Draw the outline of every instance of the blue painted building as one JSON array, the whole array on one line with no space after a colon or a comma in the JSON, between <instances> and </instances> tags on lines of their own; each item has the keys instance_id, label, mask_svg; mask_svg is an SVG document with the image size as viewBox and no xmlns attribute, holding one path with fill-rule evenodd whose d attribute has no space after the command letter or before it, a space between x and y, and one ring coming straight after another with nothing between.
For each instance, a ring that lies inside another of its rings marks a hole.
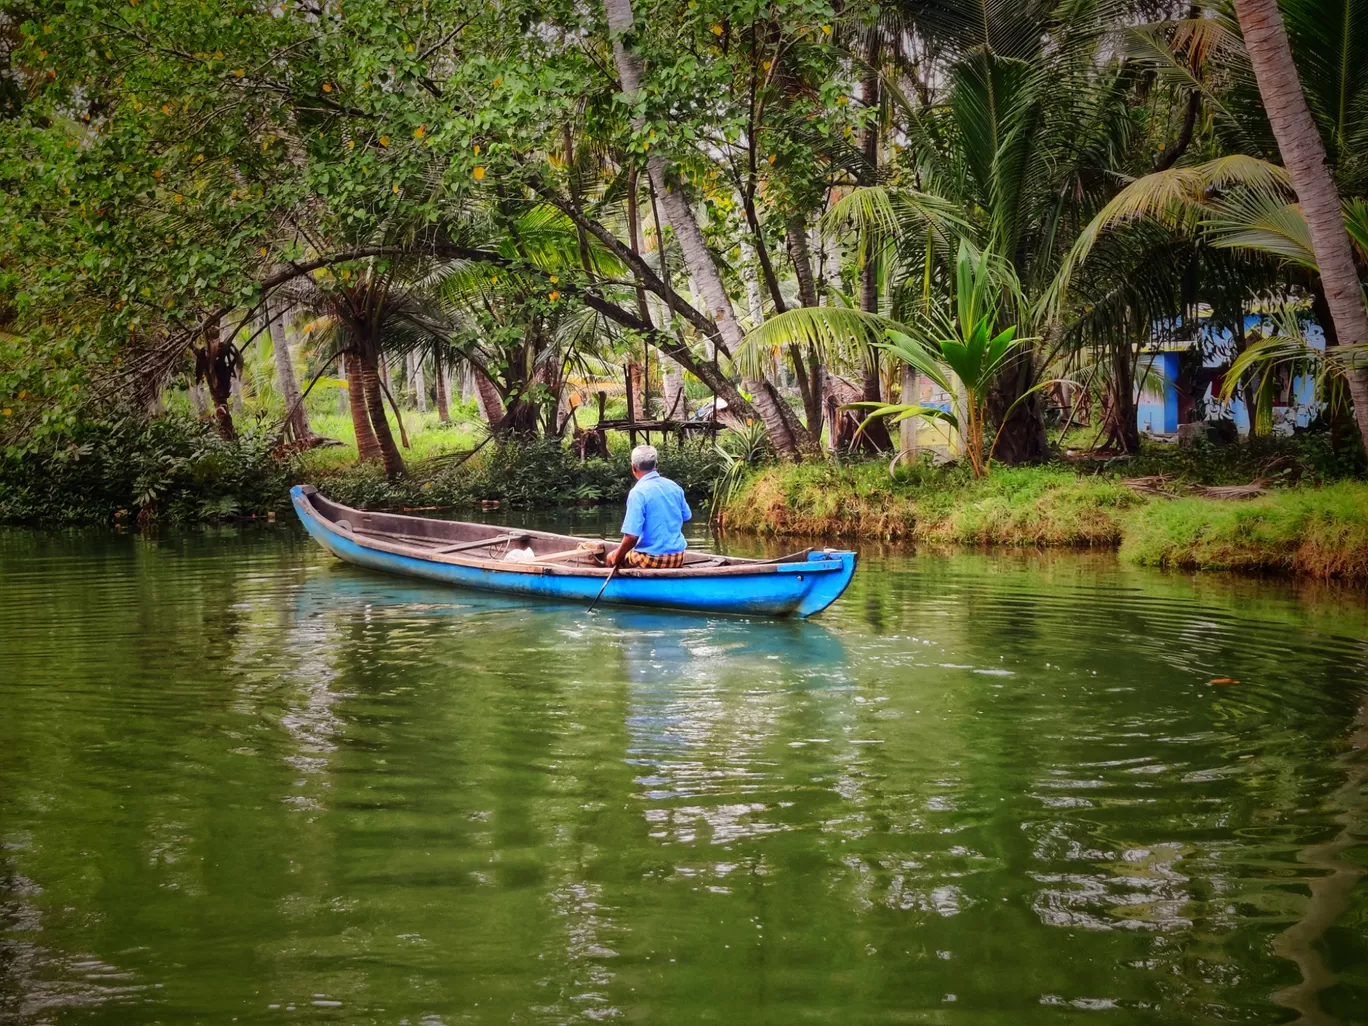
<instances>
[{"instance_id":1,"label":"blue painted building","mask_svg":"<svg viewBox=\"0 0 1368 1026\"><path fill-rule=\"evenodd\" d=\"M1138 428L1141 432L1158 435L1170 435L1177 432L1180 421L1180 400L1178 386L1181 356L1195 347L1201 352L1203 368L1218 372L1200 397L1205 420L1232 419L1240 433L1248 434L1250 422L1244 402L1236 396L1226 403L1219 399L1221 384L1219 370L1229 365L1236 355L1234 335L1228 328L1216 327L1208 316L1194 321L1194 331L1185 333L1181 320L1154 326L1154 341L1138 363L1136 392ZM1320 412L1313 379L1299 376L1294 378L1284 404L1274 406L1274 432L1290 434L1295 427L1306 427ZM1265 337L1277 333L1277 325L1267 316L1252 314L1245 317L1244 333L1256 332ZM1303 328L1311 347L1324 349L1324 335L1318 324L1306 323Z\"/></svg>"}]
</instances>

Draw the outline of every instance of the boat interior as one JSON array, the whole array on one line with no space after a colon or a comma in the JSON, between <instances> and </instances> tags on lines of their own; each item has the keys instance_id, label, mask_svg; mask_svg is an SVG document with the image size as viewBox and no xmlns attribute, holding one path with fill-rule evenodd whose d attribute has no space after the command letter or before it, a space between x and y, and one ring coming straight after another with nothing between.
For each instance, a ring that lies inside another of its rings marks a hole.
<instances>
[{"instance_id":1,"label":"boat interior","mask_svg":"<svg viewBox=\"0 0 1368 1026\"><path fill-rule=\"evenodd\" d=\"M332 502L310 486L303 490L308 502L323 519L359 539L371 539L397 545L422 557L450 557L486 561L503 561L512 547L531 547L534 564L553 564L570 567L604 567L604 555L611 542L513 527L436 519L409 515L358 510ZM753 559L687 551L684 570L695 570L729 566L759 565L807 560L810 549L776 559Z\"/></svg>"}]
</instances>

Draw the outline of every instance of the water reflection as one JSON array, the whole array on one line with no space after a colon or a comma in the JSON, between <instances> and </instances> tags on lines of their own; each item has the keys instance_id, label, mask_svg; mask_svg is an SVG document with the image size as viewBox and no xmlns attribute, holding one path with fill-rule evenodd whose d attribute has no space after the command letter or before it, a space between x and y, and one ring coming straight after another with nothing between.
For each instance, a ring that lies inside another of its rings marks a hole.
<instances>
[{"instance_id":1,"label":"water reflection","mask_svg":"<svg viewBox=\"0 0 1368 1026\"><path fill-rule=\"evenodd\" d=\"M819 622L773 623L612 608L544 607L364 573L335 563L290 533L219 533L153 539L0 535L0 563L10 597L0 621L0 1021L330 1021L794 1021L1046 1021L1109 1009L1135 1022L1359 1021L1368 996L1362 759L1368 611L1349 595L1323 603L1260 584L1136 573L1099 558L869 554L847 597Z\"/></svg>"}]
</instances>

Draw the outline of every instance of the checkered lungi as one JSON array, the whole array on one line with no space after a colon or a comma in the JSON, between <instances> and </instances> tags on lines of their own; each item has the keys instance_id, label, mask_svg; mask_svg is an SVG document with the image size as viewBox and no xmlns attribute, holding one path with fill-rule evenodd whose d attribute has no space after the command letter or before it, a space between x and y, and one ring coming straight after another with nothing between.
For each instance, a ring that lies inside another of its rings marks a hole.
<instances>
[{"instance_id":1,"label":"checkered lungi","mask_svg":"<svg viewBox=\"0 0 1368 1026\"><path fill-rule=\"evenodd\" d=\"M683 567L685 551L658 555L649 555L641 553L633 549L626 554L626 562L632 567L642 569L667 569Z\"/></svg>"}]
</instances>

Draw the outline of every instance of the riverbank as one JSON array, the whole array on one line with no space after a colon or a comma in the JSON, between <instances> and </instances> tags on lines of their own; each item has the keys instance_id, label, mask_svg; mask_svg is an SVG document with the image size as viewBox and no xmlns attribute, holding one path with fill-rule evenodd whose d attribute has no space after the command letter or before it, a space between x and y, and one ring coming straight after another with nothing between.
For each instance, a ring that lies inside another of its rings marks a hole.
<instances>
[{"instance_id":1,"label":"riverbank","mask_svg":"<svg viewBox=\"0 0 1368 1026\"><path fill-rule=\"evenodd\" d=\"M1066 467L996 468L989 477L977 481L957 469L915 467L893 480L884 463L851 465L817 464L761 468L740 481L719 516L725 530L762 534L857 539L901 539L924 543L1116 549L1128 563L1168 568L1283 573L1368 582L1368 483L1352 481L1271 489L1253 498L1168 497L1112 477L1088 475Z\"/></svg>"},{"instance_id":2,"label":"riverbank","mask_svg":"<svg viewBox=\"0 0 1368 1026\"><path fill-rule=\"evenodd\" d=\"M965 467L901 466L893 479L884 460L857 463L815 462L755 467L733 485L724 481L725 461L711 445L666 446L661 468L684 487L699 518L714 512L726 530L761 535L838 539L901 539L920 543L1115 550L1133 564L1187 569L1234 570L1368 581L1368 483L1347 477L1334 456L1315 439L1181 450L1159 446L1124 464L1124 473L1105 466L995 467L987 478L975 481ZM118 421L94 426L59 451L0 459L0 523L80 524L220 521L287 513L289 485L310 482L345 505L372 509L441 511L469 519L492 507L536 510L622 502L631 483L625 438L612 438L609 458L582 461L557 439L483 445L459 431L443 432L449 451L429 440L411 450L410 475L391 483L376 464L356 464L353 450L342 447L301 452L281 450L269 431L249 430L226 443L201 422L169 415L150 422ZM1238 501L1183 494L1257 480L1270 484L1264 495ZM727 497L716 512L708 507L720 480Z\"/></svg>"},{"instance_id":3,"label":"riverbank","mask_svg":"<svg viewBox=\"0 0 1368 1026\"><path fill-rule=\"evenodd\" d=\"M404 450L410 473L391 482L377 463L357 463L354 445L298 450L281 446L270 424L246 424L235 440L221 440L206 422L170 414L151 420L120 419L86 425L57 449L0 455L0 523L27 524L192 523L244 519L288 512L290 485L309 482L345 505L374 509L440 509L477 516L481 508L552 509L600 503L621 504L631 484L628 439L611 436L609 457L584 460L557 438L487 444L461 429L413 433L413 448ZM724 460L711 445L690 444L681 448L672 442L664 450L670 473L701 511L724 470Z\"/></svg>"}]
</instances>

